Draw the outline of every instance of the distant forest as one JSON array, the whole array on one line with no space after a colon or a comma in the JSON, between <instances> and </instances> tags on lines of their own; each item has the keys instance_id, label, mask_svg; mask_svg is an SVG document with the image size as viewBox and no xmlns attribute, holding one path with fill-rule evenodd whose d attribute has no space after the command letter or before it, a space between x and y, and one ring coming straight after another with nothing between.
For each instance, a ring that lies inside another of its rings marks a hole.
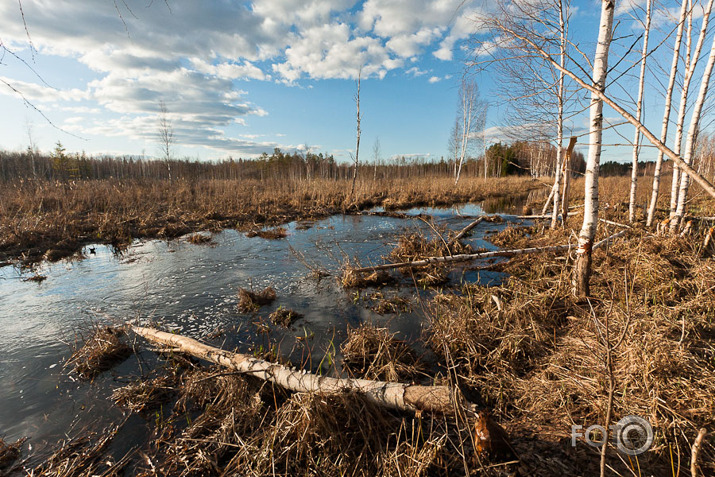
<instances>
[{"instance_id":1,"label":"distant forest","mask_svg":"<svg viewBox=\"0 0 715 477\"><path fill-rule=\"evenodd\" d=\"M337 180L352 178L352 164L336 162L333 155L297 152L287 153L277 148L269 156L266 152L256 159L235 159L231 157L218 161L200 161L196 159L180 159L164 160L131 156L88 156L84 153L70 153L58 142L55 150L49 154L30 149L20 152L0 151L0 181L21 179L69 180L120 179L226 179L230 180L253 179L308 179L317 178ZM510 175L553 176L556 150L553 146L542 143L517 142L511 145L492 144L481 157L468 159L463 166L463 175L484 177L485 156L488 177L501 177ZM454 172L454 161L442 158L438 161L421 158L409 158L403 156L387 160L379 159L361 163L359 173L363 177L379 179L431 176L451 176ZM605 162L600 165L601 176L630 175L631 163ZM576 151L573 158L573 174L582 174L585 169L584 155ZM652 170L652 163L646 163L642 171Z\"/></svg>"}]
</instances>

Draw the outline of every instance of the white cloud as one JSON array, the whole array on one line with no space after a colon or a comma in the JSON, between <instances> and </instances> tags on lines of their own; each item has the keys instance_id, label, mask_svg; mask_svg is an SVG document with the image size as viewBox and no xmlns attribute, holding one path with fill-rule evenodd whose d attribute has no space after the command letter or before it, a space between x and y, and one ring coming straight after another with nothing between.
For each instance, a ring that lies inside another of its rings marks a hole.
<instances>
[{"instance_id":1,"label":"white cloud","mask_svg":"<svg viewBox=\"0 0 715 477\"><path fill-rule=\"evenodd\" d=\"M59 89L7 77L4 81L17 87L28 100L48 104L76 115L67 125L81 128L79 117L105 112L122 117L86 128L107 135L129 134L135 137L143 126L153 128L160 100L166 103L177 126L177 139L192 144L212 142L221 147L245 145L255 147L250 142L223 137L223 130L233 125L248 124L251 116L265 116L269 112L250 101L250 94L236 89L236 80L297 82L302 79L355 79L361 68L363 77L383 78L391 71L411 65L404 73L414 76L429 74L418 67L418 56L439 46L433 56L449 60L456 43L467 36L473 27L466 17L474 10L475 0L364 0L301 0L254 0L250 2L169 2L170 10L164 2L125 1L87 0L80 2L61 0L50 2L22 2L33 45L41 55L55 55L69 62L77 61L95 74L86 79L76 78L71 87ZM4 46L27 50L27 36L17 3L3 1L0 5L0 29ZM15 94L0 83L0 93ZM434 75L429 82L444 79Z\"/></svg>"},{"instance_id":2,"label":"white cloud","mask_svg":"<svg viewBox=\"0 0 715 477\"><path fill-rule=\"evenodd\" d=\"M440 81L441 81L442 78L435 76L433 76L429 78L428 82L434 84L432 83L436 83Z\"/></svg>"}]
</instances>

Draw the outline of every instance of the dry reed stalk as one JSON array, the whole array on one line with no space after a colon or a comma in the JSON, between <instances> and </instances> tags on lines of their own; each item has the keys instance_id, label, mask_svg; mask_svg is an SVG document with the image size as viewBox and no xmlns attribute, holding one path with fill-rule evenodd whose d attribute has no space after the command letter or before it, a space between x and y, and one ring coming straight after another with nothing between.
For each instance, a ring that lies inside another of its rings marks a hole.
<instances>
[{"instance_id":1,"label":"dry reed stalk","mask_svg":"<svg viewBox=\"0 0 715 477\"><path fill-rule=\"evenodd\" d=\"M406 342L396 339L394 333L390 333L386 328L379 328L369 324L363 324L358 327L349 330L347 339L340 347L343 357L343 363L351 372L355 376L367 379L389 381L393 382L408 381L415 378L424 368L415 353Z\"/></svg>"},{"instance_id":2,"label":"dry reed stalk","mask_svg":"<svg viewBox=\"0 0 715 477\"><path fill-rule=\"evenodd\" d=\"M103 327L96 327L92 335L80 348L75 351L64 366L73 366L73 372L83 379L91 379L102 372L110 369L115 365L123 361L132 354L132 348L121 340L125 333L121 328Z\"/></svg>"}]
</instances>

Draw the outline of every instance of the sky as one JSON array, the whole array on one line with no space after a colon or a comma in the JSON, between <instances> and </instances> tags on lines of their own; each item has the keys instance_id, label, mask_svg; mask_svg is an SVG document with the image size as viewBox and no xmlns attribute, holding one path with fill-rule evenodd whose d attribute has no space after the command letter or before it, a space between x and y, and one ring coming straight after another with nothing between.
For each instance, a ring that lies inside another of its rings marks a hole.
<instances>
[{"instance_id":1,"label":"sky","mask_svg":"<svg viewBox=\"0 0 715 477\"><path fill-rule=\"evenodd\" d=\"M174 134L173 156L203 159L249 158L274 149L324 152L346 162L355 149L356 79L361 74L361 157L371 160L377 140L383 160L400 155L436 159L448 155L448 137L456 115L459 85L465 72L465 62L474 55L472 38L479 34L474 17L488 11L490 2L473 0L271 0L201 2L193 0L23 0L19 3L7 0L0 4L0 40L6 49L0 59L0 150L24 150L31 141L43 151L51 151L58 140L73 153L161 156L158 138L160 107L164 103ZM504 109L509 106L500 99L498 79L488 71L472 73L484 99L490 103L487 125L491 142L501 140ZM598 0L574 1L573 30L585 52L591 51L595 42L600 11ZM628 9L644 0L627 0L619 5L620 32L625 32L624 44L630 43L637 26L631 25ZM584 131L589 119L584 114L571 119L568 133ZM630 152L622 147L605 150L606 159L628 160ZM650 94L649 98L655 108L658 94Z\"/></svg>"}]
</instances>

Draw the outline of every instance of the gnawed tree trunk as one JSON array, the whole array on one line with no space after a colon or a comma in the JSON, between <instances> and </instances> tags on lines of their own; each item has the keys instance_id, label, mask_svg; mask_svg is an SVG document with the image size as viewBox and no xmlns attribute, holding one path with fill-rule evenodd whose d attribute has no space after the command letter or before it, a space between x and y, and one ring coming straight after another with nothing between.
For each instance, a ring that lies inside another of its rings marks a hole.
<instances>
[{"instance_id":1,"label":"gnawed tree trunk","mask_svg":"<svg viewBox=\"0 0 715 477\"><path fill-rule=\"evenodd\" d=\"M685 155L684 160L689 166L692 162L692 158L695 152L696 141L696 137L699 131L700 119L709 87L709 83L715 61L715 39L714 37L707 65L703 73L702 79L698 96L692 115L685 148ZM685 212L685 207L690 181L689 177L685 174L683 174L680 181L677 206L674 217L671 219L670 228L671 233L675 233L680 225Z\"/></svg>"},{"instance_id":2,"label":"gnawed tree trunk","mask_svg":"<svg viewBox=\"0 0 715 477\"><path fill-rule=\"evenodd\" d=\"M302 370L295 370L251 356L232 352L209 346L191 338L144 327L132 326L134 332L150 341L225 367L243 374L248 374L273 383L293 392L307 392L331 394L349 392L355 392L365 395L371 402L394 409L409 411L425 411L449 414L454 412L455 406L452 389L446 386L424 386L359 379L337 378L316 375Z\"/></svg>"},{"instance_id":3,"label":"gnawed tree trunk","mask_svg":"<svg viewBox=\"0 0 715 477\"><path fill-rule=\"evenodd\" d=\"M641 122L643 99L645 73L646 71L646 60L648 52L648 44L651 21L651 10L652 0L647 0L646 16L641 63L641 67L639 79L639 89L638 93L636 119ZM631 182L629 202L629 222L633 223L635 219L635 213L638 171L638 162L640 146L640 131L636 127L635 132L633 151Z\"/></svg>"},{"instance_id":4,"label":"gnawed tree trunk","mask_svg":"<svg viewBox=\"0 0 715 477\"><path fill-rule=\"evenodd\" d=\"M664 113L660 141L665 144L667 138L674 86L677 72L682 42L682 37L687 10L688 0L683 0L682 4L673 52L673 56L668 86L666 92ZM651 198L646 223L647 228L652 225L659 195L660 182L664 152L659 150L655 165Z\"/></svg>"},{"instance_id":5,"label":"gnawed tree trunk","mask_svg":"<svg viewBox=\"0 0 715 477\"><path fill-rule=\"evenodd\" d=\"M571 167L573 150L577 141L577 137L573 135L570 139L568 148L567 148L563 162L563 186L561 204L562 226L565 226L569 215L568 211L569 207L569 195L571 172Z\"/></svg>"},{"instance_id":6,"label":"gnawed tree trunk","mask_svg":"<svg viewBox=\"0 0 715 477\"><path fill-rule=\"evenodd\" d=\"M592 93L590 111L589 151L586 169L585 180L584 221L579 235L574 274L574 293L578 296L584 297L589 295L589 283L591 272L592 248L598 221L598 183L602 136L603 110L603 101L599 95ZM601 19L598 40L593 67L592 83L594 88L602 94L605 90L605 85L608 68L608 54L612 36L612 30L615 6L615 0L602 0Z\"/></svg>"}]
</instances>

